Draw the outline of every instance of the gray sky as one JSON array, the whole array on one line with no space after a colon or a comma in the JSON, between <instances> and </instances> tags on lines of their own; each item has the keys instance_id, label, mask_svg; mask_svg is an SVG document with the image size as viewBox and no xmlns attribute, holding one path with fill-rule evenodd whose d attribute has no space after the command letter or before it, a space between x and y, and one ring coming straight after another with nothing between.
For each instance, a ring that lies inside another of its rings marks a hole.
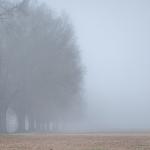
<instances>
[{"instance_id":1,"label":"gray sky","mask_svg":"<svg viewBox=\"0 0 150 150\"><path fill-rule=\"evenodd\" d=\"M50 6L58 12L65 10L70 16L74 25L76 33L81 50L83 62L86 67L87 72L85 78L85 94L89 110L89 117L91 120L93 127L115 129L143 129L150 128L150 51L150 0L47 0Z\"/></svg>"}]
</instances>

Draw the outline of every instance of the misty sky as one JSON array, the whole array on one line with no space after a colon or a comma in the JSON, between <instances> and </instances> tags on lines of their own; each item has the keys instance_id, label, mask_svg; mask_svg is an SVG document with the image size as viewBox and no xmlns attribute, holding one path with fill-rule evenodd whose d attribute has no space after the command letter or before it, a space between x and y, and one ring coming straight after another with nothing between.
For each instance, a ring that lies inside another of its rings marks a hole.
<instances>
[{"instance_id":1,"label":"misty sky","mask_svg":"<svg viewBox=\"0 0 150 150\"><path fill-rule=\"evenodd\" d=\"M83 63L86 67L85 86L85 95L89 110L89 117L91 119L91 125L99 128L120 129L143 129L150 128L150 8L150 0L47 0L49 5L58 12L65 10L70 16L74 25L81 51Z\"/></svg>"}]
</instances>

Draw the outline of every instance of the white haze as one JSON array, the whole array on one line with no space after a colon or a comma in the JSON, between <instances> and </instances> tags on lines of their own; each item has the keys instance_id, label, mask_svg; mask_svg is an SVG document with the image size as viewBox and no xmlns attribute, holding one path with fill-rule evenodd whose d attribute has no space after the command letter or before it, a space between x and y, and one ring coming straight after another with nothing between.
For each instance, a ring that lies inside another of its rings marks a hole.
<instances>
[{"instance_id":1,"label":"white haze","mask_svg":"<svg viewBox=\"0 0 150 150\"><path fill-rule=\"evenodd\" d=\"M85 85L85 97L88 104L88 128L98 130L145 130L150 129L150 116L149 118L150 110L150 8L150 0L47 0L48 5L58 12L65 11L69 14L73 22L80 47L82 55L83 62L86 68Z\"/></svg>"}]
</instances>

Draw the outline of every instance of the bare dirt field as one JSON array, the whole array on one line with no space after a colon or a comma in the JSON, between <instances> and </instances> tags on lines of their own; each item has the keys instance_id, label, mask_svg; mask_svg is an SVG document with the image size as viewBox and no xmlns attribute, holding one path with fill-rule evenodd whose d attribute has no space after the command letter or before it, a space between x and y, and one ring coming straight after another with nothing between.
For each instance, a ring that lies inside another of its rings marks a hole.
<instances>
[{"instance_id":1,"label":"bare dirt field","mask_svg":"<svg viewBox=\"0 0 150 150\"><path fill-rule=\"evenodd\" d=\"M60 133L62 134L49 134L45 135L43 134L39 134L11 135L1 135L0 138L0 150L150 150L150 134L147 133L143 134L129 134L125 133L121 134L100 134L96 133L78 134L64 134Z\"/></svg>"}]
</instances>

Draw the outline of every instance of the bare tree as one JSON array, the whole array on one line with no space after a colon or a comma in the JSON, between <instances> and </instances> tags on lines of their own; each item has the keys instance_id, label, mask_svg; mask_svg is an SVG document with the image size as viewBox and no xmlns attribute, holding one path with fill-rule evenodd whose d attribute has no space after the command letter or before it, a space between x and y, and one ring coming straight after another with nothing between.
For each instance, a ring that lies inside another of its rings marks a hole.
<instances>
[{"instance_id":1,"label":"bare tree","mask_svg":"<svg viewBox=\"0 0 150 150\"><path fill-rule=\"evenodd\" d=\"M19 2L15 3L10 2L7 0L0 0L0 20L2 21L8 19L10 15L11 16L15 14L14 13L17 11L20 10L24 11L22 10L26 8L24 7L28 7L26 6L29 4L30 0L23 0Z\"/></svg>"},{"instance_id":2,"label":"bare tree","mask_svg":"<svg viewBox=\"0 0 150 150\"><path fill-rule=\"evenodd\" d=\"M1 49L2 51L2 65L1 69L4 76L0 78L3 82L2 90L4 90L3 95L4 96L3 100L4 104L7 104L4 113L6 114L7 107L12 107L17 113L19 124L18 132L25 132L25 116L28 116L30 127L30 131L37 130L43 130L48 129L49 123L50 122L57 124L63 120L73 117L80 112L82 101L81 97L82 77L82 66L80 60L79 49L77 45L72 25L66 15L59 16L55 16L52 11L48 11L45 7L41 6L34 8L31 6L29 7L29 0L24 0L19 6L13 17L8 17L7 23L3 23L0 27L0 37L2 40L3 45ZM36 129L35 129L34 123L36 123ZM26 12L29 14L23 13L21 12Z\"/></svg>"},{"instance_id":3,"label":"bare tree","mask_svg":"<svg viewBox=\"0 0 150 150\"><path fill-rule=\"evenodd\" d=\"M5 32L8 32L8 28L9 28L7 23L11 20L11 17L14 17L15 14L21 10L22 10L28 5L29 1L30 0L23 0L17 3L11 2L7 0L0 0L0 30L1 28L0 35L1 33L0 40L0 131L2 132L6 132L6 112L9 105L10 95L12 99L12 95L13 97L18 91L18 89L13 89L12 91L9 89L13 88L11 86L12 82L9 82L10 73L9 70L9 61L10 63L8 52L6 48L6 42L7 40L5 34L8 34ZM1 23L3 22L4 24ZM13 90L13 95L12 93Z\"/></svg>"}]
</instances>

